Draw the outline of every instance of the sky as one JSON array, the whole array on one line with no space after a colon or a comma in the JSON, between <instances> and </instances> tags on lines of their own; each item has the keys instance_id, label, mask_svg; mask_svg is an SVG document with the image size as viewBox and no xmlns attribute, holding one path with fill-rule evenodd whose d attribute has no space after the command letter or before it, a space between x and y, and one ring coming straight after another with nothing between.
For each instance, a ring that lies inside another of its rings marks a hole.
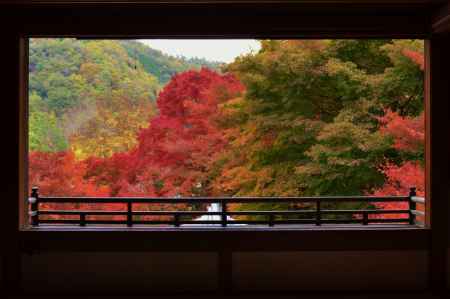
<instances>
[{"instance_id":1,"label":"sky","mask_svg":"<svg viewBox=\"0 0 450 299\"><path fill-rule=\"evenodd\" d=\"M259 42L255 40L245 39L237 39L233 40L229 39L208 39L210 40L180 39L173 40L167 39L163 40L157 39L153 39L149 40L140 40L144 43L155 49L157 49L169 55L176 56L183 56L189 58L203 58L212 61L223 62L227 63L231 62L240 55L258 51L260 48Z\"/></svg>"}]
</instances>

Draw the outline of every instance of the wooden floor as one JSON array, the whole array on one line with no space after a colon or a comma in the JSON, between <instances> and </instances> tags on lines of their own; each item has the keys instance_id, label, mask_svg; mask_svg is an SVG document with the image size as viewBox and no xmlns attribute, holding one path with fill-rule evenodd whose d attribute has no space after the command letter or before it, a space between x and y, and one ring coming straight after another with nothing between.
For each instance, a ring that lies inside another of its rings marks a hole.
<instances>
[{"instance_id":1,"label":"wooden floor","mask_svg":"<svg viewBox=\"0 0 450 299\"><path fill-rule=\"evenodd\" d=\"M32 227L28 230L47 231L56 231L60 230L65 231L82 231L95 231L99 230L106 231L128 231L132 230L137 231L155 231L168 230L199 231L216 230L239 231L250 231L254 230L259 231L266 231L271 230L275 231L282 230L347 230L371 230L388 229L396 230L400 229L409 230L420 230L425 228L419 225L399 224L371 224L367 225L355 224L323 224L319 226L311 224L304 224L298 225L294 224L286 225L278 225L271 227L264 225L233 225L231 222L230 225L226 227L212 224L195 226L193 225L176 227L170 226L135 225L130 228L123 225L106 225L102 226L98 225L87 225L83 227L71 225L41 225L37 227Z\"/></svg>"}]
</instances>

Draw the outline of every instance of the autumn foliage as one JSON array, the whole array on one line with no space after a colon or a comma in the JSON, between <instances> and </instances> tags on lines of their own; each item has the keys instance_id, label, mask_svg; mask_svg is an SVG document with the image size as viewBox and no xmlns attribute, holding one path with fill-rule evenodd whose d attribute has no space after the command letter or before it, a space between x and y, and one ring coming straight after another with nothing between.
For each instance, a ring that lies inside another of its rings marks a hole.
<instances>
[{"instance_id":1,"label":"autumn foliage","mask_svg":"<svg viewBox=\"0 0 450 299\"><path fill-rule=\"evenodd\" d=\"M425 183L424 166L421 161L423 158L423 151L425 134L424 125L424 117L423 113L418 117L412 118L406 117L402 117L388 110L385 115L381 120L383 126L381 130L384 134L388 134L394 138L394 147L398 150L422 159L416 160L410 160L400 164L388 163L380 167L386 177L386 181L383 187L375 191L373 195L382 196L404 196L409 193L411 187L415 187L418 196L425 196ZM408 203L376 203L375 206L382 209L408 209ZM383 215L383 218L394 218L398 215L392 214L390 215Z\"/></svg>"},{"instance_id":2,"label":"autumn foliage","mask_svg":"<svg viewBox=\"0 0 450 299\"><path fill-rule=\"evenodd\" d=\"M45 152L32 152L29 156L29 181L34 186L39 186L40 193L55 196L104 196L109 194L109 188L106 186L99 187L91 180L84 178L87 168L87 164L83 161L76 161L73 152L67 152L47 153Z\"/></svg>"},{"instance_id":3,"label":"autumn foliage","mask_svg":"<svg viewBox=\"0 0 450 299\"><path fill-rule=\"evenodd\" d=\"M220 116L218 105L222 102L238 95L243 91L243 87L232 75L220 75L207 69L203 69L199 71L189 71L175 76L159 95L157 102L159 115L151 119L148 128L141 130L138 137L138 147L127 153L119 153L105 159L89 159L89 165L88 176L94 178L99 185L106 184L111 188L113 196L169 196L180 195L189 196L202 194L205 176L216 153L220 152L225 144L225 140L217 125L217 120Z\"/></svg>"},{"instance_id":4,"label":"autumn foliage","mask_svg":"<svg viewBox=\"0 0 450 299\"><path fill-rule=\"evenodd\" d=\"M225 139L218 128L217 121L220 116L219 104L243 92L243 85L231 75L221 75L207 69L196 71L190 71L176 75L160 94L157 101L159 114L151 119L147 128L141 130L137 139L137 147L127 152L120 152L106 158L93 157L83 160L76 160L73 152L62 152L52 153L34 152L30 154L30 183L39 187L42 195L63 196L169 196L181 195L185 196L200 195L207 191L204 188L207 173L216 153L220 152L225 144ZM142 205L136 209L144 209L149 207Z\"/></svg>"},{"instance_id":5,"label":"autumn foliage","mask_svg":"<svg viewBox=\"0 0 450 299\"><path fill-rule=\"evenodd\" d=\"M83 92L76 99L96 97L95 105L68 107L58 106L57 112L39 108L45 100L35 93L30 98L35 122L40 126L29 139L37 142L46 131L51 144L34 146L29 156L29 186L39 186L41 194L52 196L164 197L185 196L242 196L407 195L411 187L416 187L418 195L424 196L424 142L425 138L422 85L424 59L418 41L325 41L310 41L262 41L262 51L238 58L219 72L204 68L176 73L158 93L153 80L145 76L138 82L131 82L132 75L142 75L143 69L130 70L127 63L116 63L127 72L111 71L111 79L94 62L98 44L87 44L92 47L86 63L81 64L78 76L71 79L82 85ZM118 204L88 206L63 206L67 209L78 208L120 210L125 208ZM364 208L397 209L407 208L404 204L374 203ZM276 204L267 206L257 203L250 209L300 208ZM56 130L60 111L66 116L64 135ZM164 209L165 205L142 205L134 206L139 210ZM113 48L119 60L128 59L124 50ZM60 139L71 131L68 145ZM191 207L179 204L176 208L187 209ZM90 85L96 86L101 92L89 89ZM127 84L135 87L134 91L126 88ZM157 100L148 101L153 93Z\"/></svg>"},{"instance_id":6,"label":"autumn foliage","mask_svg":"<svg viewBox=\"0 0 450 299\"><path fill-rule=\"evenodd\" d=\"M423 151L425 139L424 120L424 112L417 117L402 117L388 109L383 117L380 118L381 128L381 132L388 134L394 138L394 147L399 150L412 152Z\"/></svg>"}]
</instances>

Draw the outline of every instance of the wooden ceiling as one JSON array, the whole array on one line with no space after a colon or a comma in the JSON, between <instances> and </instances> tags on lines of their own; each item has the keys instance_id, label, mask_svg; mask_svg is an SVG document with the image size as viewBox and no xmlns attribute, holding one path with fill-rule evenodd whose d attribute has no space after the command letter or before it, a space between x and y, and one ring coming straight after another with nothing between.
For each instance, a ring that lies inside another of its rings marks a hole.
<instances>
[{"instance_id":1,"label":"wooden ceiling","mask_svg":"<svg viewBox=\"0 0 450 299\"><path fill-rule=\"evenodd\" d=\"M414 37L428 38L430 34L450 31L449 0L0 0L0 24L3 11L3 22L28 23L24 32L46 35L51 33L65 35L69 32L86 35L91 32L93 36L114 32L119 36L125 36L131 33L143 31L144 26L147 35L174 36L177 31L185 37L214 36L246 37L241 32L250 32L253 37L277 36L284 37L297 36L300 32L311 38L318 36L344 37L348 36L363 37L375 37L392 35L398 37ZM9 25L2 29L7 30Z\"/></svg>"}]
</instances>

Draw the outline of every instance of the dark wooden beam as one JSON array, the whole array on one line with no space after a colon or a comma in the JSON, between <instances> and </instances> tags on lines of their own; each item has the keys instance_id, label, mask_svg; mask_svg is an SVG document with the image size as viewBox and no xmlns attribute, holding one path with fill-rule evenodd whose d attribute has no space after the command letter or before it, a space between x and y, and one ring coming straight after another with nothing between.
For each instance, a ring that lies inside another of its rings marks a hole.
<instances>
[{"instance_id":1,"label":"dark wooden beam","mask_svg":"<svg viewBox=\"0 0 450 299\"><path fill-rule=\"evenodd\" d=\"M426 4L394 5L385 5L375 6L355 4L349 5L326 4L305 5L293 3L278 5L271 3L254 4L244 3L209 3L207 4L151 4L131 5L120 4L108 5L60 5L4 6L4 17L16 23L22 35L43 36L74 36L116 38L134 37L147 38L157 37L162 38L219 38L225 36L229 38L355 38L362 37L379 38L426 38L430 32L429 17L432 9Z\"/></svg>"},{"instance_id":2,"label":"dark wooden beam","mask_svg":"<svg viewBox=\"0 0 450 299\"><path fill-rule=\"evenodd\" d=\"M448 237L448 133L442 131L448 127L448 68L444 63L448 62L449 50L443 40L431 39L431 101L430 112L433 118L431 130L434 145L431 150L431 162L432 230L398 229L349 230L343 229L332 230L290 231L263 230L257 231L161 231L117 230L108 231L70 230L50 231L41 230L19 232L19 205L25 198L19 191L25 188L23 179L19 175L19 168L24 175L24 157L19 148L20 128L19 123L25 121L19 113L19 103L24 97L24 82L19 79L21 45L20 36L50 36L119 37L262 37L282 38L286 37L307 38L428 38L431 33L430 18L432 1L421 0L345 1L325 1L317 0L277 5L270 3L256 4L253 0L243 4L236 1L221 4L204 1L187 4L177 4L169 0L151 4L144 4L144 0L135 5L106 1L101 4L86 0L76 5L67 1L45 1L16 0L0 7L0 28L2 39L1 55L4 59L1 70L3 79L2 92L5 112L1 119L5 143L2 149L5 159L2 170L7 174L2 182L3 208L5 212L1 218L2 242L6 246L1 246L4 269L3 278L5 288L18 292L20 283L20 253L38 251L132 251L137 250L160 251L205 251L226 249L253 250L426 250L431 248L431 283L438 288L442 288L446 277L445 266ZM225 251L222 264L226 266L229 255ZM229 278L225 275L221 278L225 285Z\"/></svg>"},{"instance_id":3,"label":"dark wooden beam","mask_svg":"<svg viewBox=\"0 0 450 299\"><path fill-rule=\"evenodd\" d=\"M316 250L327 251L357 250L361 251L382 250L427 250L430 242L430 231L426 229L397 228L385 229L364 227L356 228L330 228L324 227L317 229L309 229L301 230L295 229L263 228L235 229L231 228L223 229L219 228L215 229L140 229L136 228L128 229L78 229L47 229L42 228L21 232L22 252L73 251L99 251L104 252L125 251L187 251L221 251L225 249L229 251L312 251Z\"/></svg>"},{"instance_id":4,"label":"dark wooden beam","mask_svg":"<svg viewBox=\"0 0 450 299\"><path fill-rule=\"evenodd\" d=\"M450 5L448 2L447 4L440 7L436 10L435 11L432 18L432 27L433 33L446 33L450 32Z\"/></svg>"}]
</instances>

